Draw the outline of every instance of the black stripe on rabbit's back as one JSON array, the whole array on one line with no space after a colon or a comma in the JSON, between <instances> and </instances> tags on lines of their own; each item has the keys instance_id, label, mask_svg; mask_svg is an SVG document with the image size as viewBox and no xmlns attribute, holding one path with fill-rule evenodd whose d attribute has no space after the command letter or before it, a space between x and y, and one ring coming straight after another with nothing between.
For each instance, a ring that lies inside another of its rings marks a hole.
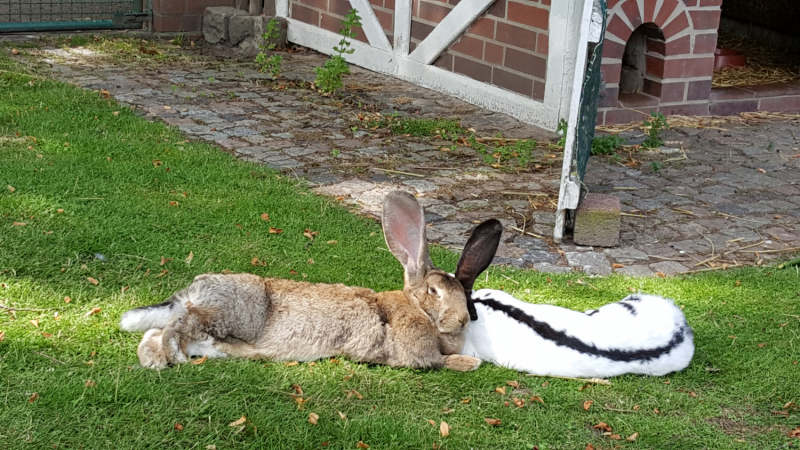
<instances>
[{"instance_id":1,"label":"black stripe on rabbit's back","mask_svg":"<svg viewBox=\"0 0 800 450\"><path fill-rule=\"evenodd\" d=\"M491 309L505 313L509 317L526 326L543 338L557 345L566 347L581 353L605 358L613 361L628 362L639 361L643 363L656 359L668 354L685 341L687 325L678 329L667 344L655 348L631 350L615 349L599 349L593 344L589 344L561 330L556 330L547 323L536 319L519 308L499 302L487 294L481 298L473 299L475 303L482 304Z\"/></svg>"}]
</instances>

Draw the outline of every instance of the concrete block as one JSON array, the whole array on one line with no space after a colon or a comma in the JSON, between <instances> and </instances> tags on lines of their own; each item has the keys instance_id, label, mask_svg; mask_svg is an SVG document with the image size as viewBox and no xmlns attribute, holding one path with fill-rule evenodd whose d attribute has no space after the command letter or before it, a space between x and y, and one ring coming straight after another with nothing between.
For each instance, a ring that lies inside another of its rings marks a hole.
<instances>
[{"instance_id":1,"label":"concrete block","mask_svg":"<svg viewBox=\"0 0 800 450\"><path fill-rule=\"evenodd\" d=\"M248 38L255 37L256 22L261 20L261 16L237 15L230 18L228 29L228 34L229 38L228 42L232 45L236 45Z\"/></svg>"},{"instance_id":2,"label":"concrete block","mask_svg":"<svg viewBox=\"0 0 800 450\"><path fill-rule=\"evenodd\" d=\"M236 54L251 56L255 56L260 50L260 45L274 44L276 48L282 48L286 46L286 39L287 23L284 18L274 18L278 23L278 36L272 39L267 43L261 38L265 34L269 23L274 17L260 16L240 16L230 17L229 32L229 44L241 46Z\"/></svg>"},{"instance_id":3,"label":"concrete block","mask_svg":"<svg viewBox=\"0 0 800 450\"><path fill-rule=\"evenodd\" d=\"M209 7L204 11L203 22L203 34L206 41L211 44L215 44L229 40L229 26L231 17L247 15L247 11L239 10L232 7Z\"/></svg>"},{"instance_id":4,"label":"concrete block","mask_svg":"<svg viewBox=\"0 0 800 450\"><path fill-rule=\"evenodd\" d=\"M578 207L576 214L573 240L577 244L585 246L613 247L618 243L620 228L621 207L619 198L614 195L590 193L584 199Z\"/></svg>"}]
</instances>

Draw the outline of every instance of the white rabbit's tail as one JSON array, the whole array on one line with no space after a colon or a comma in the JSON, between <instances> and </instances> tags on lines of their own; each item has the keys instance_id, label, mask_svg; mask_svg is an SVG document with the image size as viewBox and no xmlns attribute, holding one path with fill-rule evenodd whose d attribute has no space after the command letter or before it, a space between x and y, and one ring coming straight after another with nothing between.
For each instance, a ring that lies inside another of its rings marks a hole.
<instances>
[{"instance_id":1,"label":"white rabbit's tail","mask_svg":"<svg viewBox=\"0 0 800 450\"><path fill-rule=\"evenodd\" d=\"M181 291L162 303L135 308L124 313L120 321L120 329L131 332L140 331L146 331L155 328L164 328L169 322L170 318L178 312L182 312L186 310L185 303L181 297Z\"/></svg>"}]
</instances>

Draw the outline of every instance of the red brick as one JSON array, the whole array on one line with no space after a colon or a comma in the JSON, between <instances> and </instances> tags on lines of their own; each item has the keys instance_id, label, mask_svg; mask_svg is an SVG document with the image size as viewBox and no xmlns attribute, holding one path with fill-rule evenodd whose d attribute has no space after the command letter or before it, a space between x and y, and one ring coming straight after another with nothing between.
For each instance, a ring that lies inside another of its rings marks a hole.
<instances>
[{"instance_id":1,"label":"red brick","mask_svg":"<svg viewBox=\"0 0 800 450\"><path fill-rule=\"evenodd\" d=\"M505 18L506 13L506 9L507 0L496 0L492 6L487 10L487 14L490 15L502 18Z\"/></svg>"},{"instance_id":2,"label":"red brick","mask_svg":"<svg viewBox=\"0 0 800 450\"><path fill-rule=\"evenodd\" d=\"M481 82L490 83L492 74L492 67L488 65L457 56L454 56L454 72L462 74Z\"/></svg>"},{"instance_id":3,"label":"red brick","mask_svg":"<svg viewBox=\"0 0 800 450\"><path fill-rule=\"evenodd\" d=\"M604 63L601 67L601 71L603 75L603 80L607 83L617 83L620 81L621 67L621 63L613 63L615 64L608 63Z\"/></svg>"},{"instance_id":4,"label":"red brick","mask_svg":"<svg viewBox=\"0 0 800 450\"><path fill-rule=\"evenodd\" d=\"M498 41L533 51L536 49L536 42L537 36L535 32L521 27L506 23L497 22L496 39Z\"/></svg>"},{"instance_id":5,"label":"red brick","mask_svg":"<svg viewBox=\"0 0 800 450\"><path fill-rule=\"evenodd\" d=\"M710 105L710 115L723 116L734 115L743 112L753 112L759 110L758 100L746 100L742 101L730 101L712 102Z\"/></svg>"},{"instance_id":6,"label":"red brick","mask_svg":"<svg viewBox=\"0 0 800 450\"><path fill-rule=\"evenodd\" d=\"M617 5L615 4L618 4L620 0L608 0L607 4L607 8L609 11Z\"/></svg>"},{"instance_id":7,"label":"red brick","mask_svg":"<svg viewBox=\"0 0 800 450\"><path fill-rule=\"evenodd\" d=\"M159 32L176 32L181 31L182 24L181 23L181 16L167 16L160 14L153 14L153 23L154 31Z\"/></svg>"},{"instance_id":8,"label":"red brick","mask_svg":"<svg viewBox=\"0 0 800 450\"><path fill-rule=\"evenodd\" d=\"M352 6L348 0L329 0L329 8L328 10L332 13L343 17L347 15L352 8Z\"/></svg>"},{"instance_id":9,"label":"red brick","mask_svg":"<svg viewBox=\"0 0 800 450\"><path fill-rule=\"evenodd\" d=\"M709 116L709 106L706 102L701 104L668 105L661 105L657 110L666 116L671 115L702 116Z\"/></svg>"},{"instance_id":10,"label":"red brick","mask_svg":"<svg viewBox=\"0 0 800 450\"><path fill-rule=\"evenodd\" d=\"M702 34L695 35L695 42L693 52L695 54L713 54L717 47L717 34L715 31L714 33Z\"/></svg>"},{"instance_id":11,"label":"red brick","mask_svg":"<svg viewBox=\"0 0 800 450\"><path fill-rule=\"evenodd\" d=\"M494 38L495 22L494 20L487 18L481 18L474 22L467 32L473 34L492 39Z\"/></svg>"},{"instance_id":12,"label":"red brick","mask_svg":"<svg viewBox=\"0 0 800 450\"><path fill-rule=\"evenodd\" d=\"M483 46L484 42L483 40L467 36L462 36L459 40L450 47L450 50L479 59L483 59Z\"/></svg>"},{"instance_id":13,"label":"red brick","mask_svg":"<svg viewBox=\"0 0 800 450\"><path fill-rule=\"evenodd\" d=\"M528 97L532 97L533 85L533 80L511 72L497 68L495 68L493 72L492 84Z\"/></svg>"},{"instance_id":14,"label":"red brick","mask_svg":"<svg viewBox=\"0 0 800 450\"><path fill-rule=\"evenodd\" d=\"M192 13L202 15L207 7L224 6L234 6L234 1L227 0L186 0L186 7L185 12L192 14ZM163 6L164 0L162 0L162 4Z\"/></svg>"},{"instance_id":15,"label":"red brick","mask_svg":"<svg viewBox=\"0 0 800 450\"><path fill-rule=\"evenodd\" d=\"M696 7L698 2L698 0L683 0L684 4L688 7Z\"/></svg>"},{"instance_id":16,"label":"red brick","mask_svg":"<svg viewBox=\"0 0 800 450\"><path fill-rule=\"evenodd\" d=\"M800 96L783 96L783 97L764 99L760 100L759 110L763 111L780 112L796 112L800 111Z\"/></svg>"},{"instance_id":17,"label":"red brick","mask_svg":"<svg viewBox=\"0 0 800 450\"><path fill-rule=\"evenodd\" d=\"M720 10L698 10L696 11L690 11L693 27L696 30L715 30L718 28L720 20L721 12Z\"/></svg>"},{"instance_id":18,"label":"red brick","mask_svg":"<svg viewBox=\"0 0 800 450\"><path fill-rule=\"evenodd\" d=\"M490 42L486 42L485 45L484 56L484 60L492 64L501 65L503 64L505 47Z\"/></svg>"},{"instance_id":19,"label":"red brick","mask_svg":"<svg viewBox=\"0 0 800 450\"><path fill-rule=\"evenodd\" d=\"M419 6L420 0L411 0L412 2L412 17L418 17Z\"/></svg>"},{"instance_id":20,"label":"red brick","mask_svg":"<svg viewBox=\"0 0 800 450\"><path fill-rule=\"evenodd\" d=\"M302 3L311 7L326 11L328 10L328 0L298 0Z\"/></svg>"},{"instance_id":21,"label":"red brick","mask_svg":"<svg viewBox=\"0 0 800 450\"><path fill-rule=\"evenodd\" d=\"M664 0L664 1L656 17L653 22L660 27L663 28L665 22L671 15L678 5L678 0Z\"/></svg>"},{"instance_id":22,"label":"red brick","mask_svg":"<svg viewBox=\"0 0 800 450\"><path fill-rule=\"evenodd\" d=\"M422 19L437 23L440 23L443 18L447 16L451 9L447 7L440 4L435 4L424 1L421 1L420 5L419 16Z\"/></svg>"},{"instance_id":23,"label":"red brick","mask_svg":"<svg viewBox=\"0 0 800 450\"><path fill-rule=\"evenodd\" d=\"M534 80L533 99L539 101L544 101L546 83L538 80Z\"/></svg>"},{"instance_id":24,"label":"red brick","mask_svg":"<svg viewBox=\"0 0 800 450\"><path fill-rule=\"evenodd\" d=\"M392 32L393 30L393 15L387 12L373 8L373 10L376 15L381 26L385 31Z\"/></svg>"},{"instance_id":25,"label":"red brick","mask_svg":"<svg viewBox=\"0 0 800 450\"><path fill-rule=\"evenodd\" d=\"M800 95L800 91L797 85L786 83L777 83L773 84L750 86L743 88L754 93L755 97L758 98L786 96Z\"/></svg>"},{"instance_id":26,"label":"red brick","mask_svg":"<svg viewBox=\"0 0 800 450\"><path fill-rule=\"evenodd\" d=\"M384 7L389 10L392 11L396 10L395 9L395 0L384 0Z\"/></svg>"},{"instance_id":27,"label":"red brick","mask_svg":"<svg viewBox=\"0 0 800 450\"><path fill-rule=\"evenodd\" d=\"M181 18L181 29L180 31L189 33L202 30L202 14L184 14Z\"/></svg>"},{"instance_id":28,"label":"red brick","mask_svg":"<svg viewBox=\"0 0 800 450\"><path fill-rule=\"evenodd\" d=\"M711 80L700 80L698 81L692 81L688 83L687 95L686 99L687 101L700 100L706 100L710 98L712 84Z\"/></svg>"},{"instance_id":29,"label":"red brick","mask_svg":"<svg viewBox=\"0 0 800 450\"><path fill-rule=\"evenodd\" d=\"M607 32L619 38L626 43L633 31L619 16L614 16L609 22L607 26Z\"/></svg>"},{"instance_id":30,"label":"red brick","mask_svg":"<svg viewBox=\"0 0 800 450\"><path fill-rule=\"evenodd\" d=\"M669 42L666 42L665 45L666 56L674 56L687 54L691 54L691 38L688 34L682 37Z\"/></svg>"},{"instance_id":31,"label":"red brick","mask_svg":"<svg viewBox=\"0 0 800 450\"><path fill-rule=\"evenodd\" d=\"M643 22L646 23L653 22L655 17L655 8L657 1L653 0L649 0L644 2L644 9Z\"/></svg>"},{"instance_id":32,"label":"red brick","mask_svg":"<svg viewBox=\"0 0 800 450\"><path fill-rule=\"evenodd\" d=\"M735 100L746 99L751 99L755 97L754 92L737 87L719 87L717 88L713 88L710 93L710 99L713 101Z\"/></svg>"},{"instance_id":33,"label":"red brick","mask_svg":"<svg viewBox=\"0 0 800 450\"><path fill-rule=\"evenodd\" d=\"M662 103L683 101L686 87L686 83L682 82L674 82L672 83L662 83L661 93L659 97Z\"/></svg>"},{"instance_id":34,"label":"red brick","mask_svg":"<svg viewBox=\"0 0 800 450\"><path fill-rule=\"evenodd\" d=\"M152 0L151 7L154 14L159 12L161 9L160 0Z\"/></svg>"},{"instance_id":35,"label":"red brick","mask_svg":"<svg viewBox=\"0 0 800 450\"><path fill-rule=\"evenodd\" d=\"M383 0L370 0L370 2L373 6L377 6L382 7L384 6Z\"/></svg>"},{"instance_id":36,"label":"red brick","mask_svg":"<svg viewBox=\"0 0 800 450\"><path fill-rule=\"evenodd\" d=\"M453 71L453 56L450 52L446 52L438 58L433 64L435 66L447 70L451 72Z\"/></svg>"},{"instance_id":37,"label":"red brick","mask_svg":"<svg viewBox=\"0 0 800 450\"><path fill-rule=\"evenodd\" d=\"M508 1L508 16L509 20L537 28L543 30L547 30L549 23L549 12L548 10L512 1Z\"/></svg>"},{"instance_id":38,"label":"red brick","mask_svg":"<svg viewBox=\"0 0 800 450\"><path fill-rule=\"evenodd\" d=\"M342 19L326 13L322 13L321 16L320 27L327 30L334 32L338 32L342 27ZM366 36L361 27L353 27L352 31L356 33L355 39L364 42L368 42Z\"/></svg>"},{"instance_id":39,"label":"red brick","mask_svg":"<svg viewBox=\"0 0 800 450\"><path fill-rule=\"evenodd\" d=\"M619 90L617 87L607 88L600 95L599 107L606 107L610 106L614 107L618 106L618 98Z\"/></svg>"},{"instance_id":40,"label":"red brick","mask_svg":"<svg viewBox=\"0 0 800 450\"><path fill-rule=\"evenodd\" d=\"M154 13L167 14L181 14L185 12L185 0L160 0L160 9L156 10L154 4Z\"/></svg>"},{"instance_id":41,"label":"red brick","mask_svg":"<svg viewBox=\"0 0 800 450\"><path fill-rule=\"evenodd\" d=\"M637 0L626 0L622 5L622 10L625 14L627 16L628 20L635 29L643 23L639 9Z\"/></svg>"},{"instance_id":42,"label":"red brick","mask_svg":"<svg viewBox=\"0 0 800 450\"><path fill-rule=\"evenodd\" d=\"M510 48L507 48L504 66L528 74L544 79L546 75L546 59L527 53Z\"/></svg>"},{"instance_id":43,"label":"red brick","mask_svg":"<svg viewBox=\"0 0 800 450\"><path fill-rule=\"evenodd\" d=\"M646 55L646 68L645 73L649 76L656 78L661 79L665 78L664 72L665 66L665 60L656 56L650 55Z\"/></svg>"},{"instance_id":44,"label":"red brick","mask_svg":"<svg viewBox=\"0 0 800 450\"><path fill-rule=\"evenodd\" d=\"M713 67L714 57L708 57L706 58L674 59L665 61L664 70L664 75L660 78L677 78L692 77L711 76L713 73Z\"/></svg>"},{"instance_id":45,"label":"red brick","mask_svg":"<svg viewBox=\"0 0 800 450\"><path fill-rule=\"evenodd\" d=\"M551 0L540 0L541 4L545 6L550 6L551 4Z\"/></svg>"},{"instance_id":46,"label":"red brick","mask_svg":"<svg viewBox=\"0 0 800 450\"><path fill-rule=\"evenodd\" d=\"M293 18L302 22L316 26L319 26L320 20L319 13L311 9L295 3L292 5L291 12ZM338 31L338 27L337 29L330 31Z\"/></svg>"},{"instance_id":47,"label":"red brick","mask_svg":"<svg viewBox=\"0 0 800 450\"><path fill-rule=\"evenodd\" d=\"M699 6L703 7L716 6L721 6L723 0L700 0L700 2Z\"/></svg>"},{"instance_id":48,"label":"red brick","mask_svg":"<svg viewBox=\"0 0 800 450\"><path fill-rule=\"evenodd\" d=\"M623 55L624 55L625 45L609 40L605 40L603 44L603 52L602 56L605 58L622 59Z\"/></svg>"},{"instance_id":49,"label":"red brick","mask_svg":"<svg viewBox=\"0 0 800 450\"><path fill-rule=\"evenodd\" d=\"M662 27L663 34L666 40L675 35L688 28L689 28L689 20L686 14L682 13L676 17L668 24Z\"/></svg>"},{"instance_id":50,"label":"red brick","mask_svg":"<svg viewBox=\"0 0 800 450\"><path fill-rule=\"evenodd\" d=\"M657 107L659 103L659 99L650 95L639 93L619 93L618 98L619 104L624 107L641 109L642 108L647 109L647 107Z\"/></svg>"},{"instance_id":51,"label":"red brick","mask_svg":"<svg viewBox=\"0 0 800 450\"><path fill-rule=\"evenodd\" d=\"M537 43L536 52L543 55L547 55L549 52L549 35L543 33L539 33L537 37Z\"/></svg>"},{"instance_id":52,"label":"red brick","mask_svg":"<svg viewBox=\"0 0 800 450\"><path fill-rule=\"evenodd\" d=\"M662 56L666 56L666 44L663 40L647 37L646 42L647 52L650 53ZM607 40L606 44L609 42Z\"/></svg>"},{"instance_id":53,"label":"red brick","mask_svg":"<svg viewBox=\"0 0 800 450\"><path fill-rule=\"evenodd\" d=\"M627 109L614 109L605 111L605 124L620 124L634 122L641 122L643 117L641 113Z\"/></svg>"},{"instance_id":54,"label":"red brick","mask_svg":"<svg viewBox=\"0 0 800 450\"><path fill-rule=\"evenodd\" d=\"M596 121L596 126L600 126L604 124L605 124L605 111L599 111L597 112Z\"/></svg>"},{"instance_id":55,"label":"red brick","mask_svg":"<svg viewBox=\"0 0 800 450\"><path fill-rule=\"evenodd\" d=\"M412 20L411 26L411 30L410 34L413 39L423 40L431 33L434 28L433 26L414 20Z\"/></svg>"},{"instance_id":56,"label":"red brick","mask_svg":"<svg viewBox=\"0 0 800 450\"><path fill-rule=\"evenodd\" d=\"M448 0L448 2L447 3L454 6L461 2L459 1L461 0Z\"/></svg>"}]
</instances>

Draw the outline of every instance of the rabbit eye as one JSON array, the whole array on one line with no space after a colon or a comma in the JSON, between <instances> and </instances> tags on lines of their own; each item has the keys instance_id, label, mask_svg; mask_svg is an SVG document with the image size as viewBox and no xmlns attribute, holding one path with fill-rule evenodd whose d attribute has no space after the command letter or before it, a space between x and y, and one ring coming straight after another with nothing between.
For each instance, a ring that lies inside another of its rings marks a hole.
<instances>
[{"instance_id":1,"label":"rabbit eye","mask_svg":"<svg viewBox=\"0 0 800 450\"><path fill-rule=\"evenodd\" d=\"M438 297L438 291L433 287L429 287L428 292L432 295L437 295Z\"/></svg>"}]
</instances>

